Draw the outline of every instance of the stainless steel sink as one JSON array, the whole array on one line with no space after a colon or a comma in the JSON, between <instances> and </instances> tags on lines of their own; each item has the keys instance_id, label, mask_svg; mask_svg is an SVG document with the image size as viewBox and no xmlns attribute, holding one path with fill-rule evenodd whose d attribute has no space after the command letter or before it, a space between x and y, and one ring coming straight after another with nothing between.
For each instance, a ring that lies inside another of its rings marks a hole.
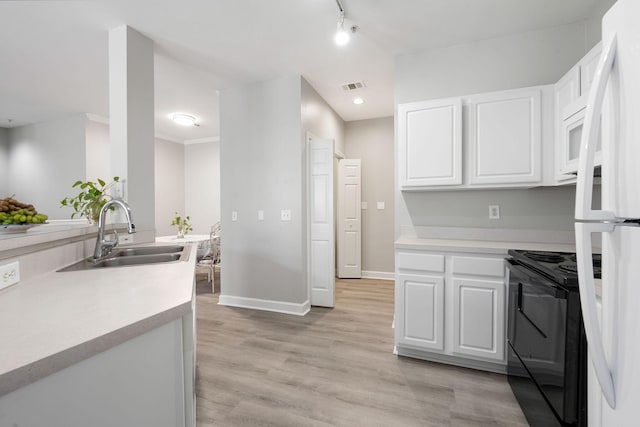
<instances>
[{"instance_id":1,"label":"stainless steel sink","mask_svg":"<svg viewBox=\"0 0 640 427\"><path fill-rule=\"evenodd\" d=\"M189 247L181 246L143 246L139 247L123 248L114 251L113 253L102 259L95 261L90 257L58 270L58 272L63 272L118 267L174 262L185 261L189 258Z\"/></svg>"},{"instance_id":2,"label":"stainless steel sink","mask_svg":"<svg viewBox=\"0 0 640 427\"><path fill-rule=\"evenodd\" d=\"M169 246L149 246L141 247L119 248L113 251L109 256L110 258L115 257L125 257L145 255L168 254L178 253L183 252L184 246L174 245Z\"/></svg>"}]
</instances>

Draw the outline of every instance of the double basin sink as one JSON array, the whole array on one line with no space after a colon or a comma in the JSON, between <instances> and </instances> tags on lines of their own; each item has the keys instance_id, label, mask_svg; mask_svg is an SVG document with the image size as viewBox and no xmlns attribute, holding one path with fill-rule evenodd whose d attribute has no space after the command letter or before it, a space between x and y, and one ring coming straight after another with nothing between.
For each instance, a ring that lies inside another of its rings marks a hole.
<instances>
[{"instance_id":1,"label":"double basin sink","mask_svg":"<svg viewBox=\"0 0 640 427\"><path fill-rule=\"evenodd\" d=\"M189 247L180 245L168 245L166 246L146 246L123 248L117 248L107 256L96 261L91 257L82 260L59 270L61 272L96 269L116 267L142 265L171 262L176 261L186 261L189 256Z\"/></svg>"}]
</instances>

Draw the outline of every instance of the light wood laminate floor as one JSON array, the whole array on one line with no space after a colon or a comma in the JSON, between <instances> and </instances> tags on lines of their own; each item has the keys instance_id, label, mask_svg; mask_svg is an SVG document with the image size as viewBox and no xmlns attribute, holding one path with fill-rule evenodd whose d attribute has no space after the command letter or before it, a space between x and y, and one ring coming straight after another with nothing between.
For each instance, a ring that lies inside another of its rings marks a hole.
<instances>
[{"instance_id":1,"label":"light wood laminate floor","mask_svg":"<svg viewBox=\"0 0 640 427\"><path fill-rule=\"evenodd\" d=\"M330 309L313 307L310 313L303 317L222 306L218 305L218 289L214 294L205 282L197 282L197 426L206 426L315 426L385 426L528 426L507 382L506 376L400 357L393 355L393 281L361 280L338 280L336 284L336 308Z\"/></svg>"}]
</instances>

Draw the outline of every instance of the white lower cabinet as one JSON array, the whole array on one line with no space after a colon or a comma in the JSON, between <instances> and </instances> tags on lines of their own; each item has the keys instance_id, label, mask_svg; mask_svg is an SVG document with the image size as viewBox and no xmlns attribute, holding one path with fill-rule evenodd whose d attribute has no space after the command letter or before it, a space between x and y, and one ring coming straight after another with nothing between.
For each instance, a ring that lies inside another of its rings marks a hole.
<instances>
[{"instance_id":1,"label":"white lower cabinet","mask_svg":"<svg viewBox=\"0 0 640 427\"><path fill-rule=\"evenodd\" d=\"M505 361L505 314L506 310L505 275L503 263L504 255L424 251L420 250L398 249L396 255L395 324L395 343L398 354L494 371L504 371Z\"/></svg>"},{"instance_id":2,"label":"white lower cabinet","mask_svg":"<svg viewBox=\"0 0 640 427\"><path fill-rule=\"evenodd\" d=\"M402 301L403 308L403 316L399 319L402 325L395 330L402 332L397 338L400 343L440 351L444 351L444 276L416 275L399 275L396 296L396 300Z\"/></svg>"},{"instance_id":3,"label":"white lower cabinet","mask_svg":"<svg viewBox=\"0 0 640 427\"><path fill-rule=\"evenodd\" d=\"M490 280L462 279L454 277L453 282L454 314L453 318L454 322L453 352L459 355L472 356L492 359L500 361L504 360L504 314L505 286L504 281Z\"/></svg>"}]
</instances>

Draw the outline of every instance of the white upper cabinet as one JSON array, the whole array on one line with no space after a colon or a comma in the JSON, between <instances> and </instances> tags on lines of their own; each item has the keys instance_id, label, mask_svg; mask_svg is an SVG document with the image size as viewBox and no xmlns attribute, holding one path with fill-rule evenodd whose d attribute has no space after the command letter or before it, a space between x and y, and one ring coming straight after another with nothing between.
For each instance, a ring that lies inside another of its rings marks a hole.
<instances>
[{"instance_id":1,"label":"white upper cabinet","mask_svg":"<svg viewBox=\"0 0 640 427\"><path fill-rule=\"evenodd\" d=\"M601 53L601 43L599 43L593 48L583 57L579 63L580 75L580 95L584 97L588 96L595 72Z\"/></svg>"},{"instance_id":2,"label":"white upper cabinet","mask_svg":"<svg viewBox=\"0 0 640 427\"><path fill-rule=\"evenodd\" d=\"M555 85L555 100L557 108L557 112L562 115L564 110L578 99L580 95L580 71L579 67L574 67L561 78Z\"/></svg>"},{"instance_id":3,"label":"white upper cabinet","mask_svg":"<svg viewBox=\"0 0 640 427\"><path fill-rule=\"evenodd\" d=\"M402 189L430 186L457 185L462 183L462 105L460 97L439 100L402 104L398 106L398 128L400 185Z\"/></svg>"},{"instance_id":4,"label":"white upper cabinet","mask_svg":"<svg viewBox=\"0 0 640 427\"><path fill-rule=\"evenodd\" d=\"M575 182L575 175L578 165L579 152L587 99L596 68L601 52L601 44L599 43L593 48L570 70L555 84L556 120L556 179L557 183L570 183ZM595 165L601 165L601 151L599 147L596 152Z\"/></svg>"},{"instance_id":5,"label":"white upper cabinet","mask_svg":"<svg viewBox=\"0 0 640 427\"><path fill-rule=\"evenodd\" d=\"M543 184L542 149L543 134L552 144L553 136L552 116L553 112L552 85L527 88L397 105L398 168L400 189L404 191L417 190L431 190L530 187ZM549 132L543 132L543 122L546 122ZM543 108L548 110L543 121Z\"/></svg>"},{"instance_id":6,"label":"white upper cabinet","mask_svg":"<svg viewBox=\"0 0 640 427\"><path fill-rule=\"evenodd\" d=\"M469 150L468 175L470 184L502 184L537 183L541 181L542 174L541 155L541 90L536 88L528 88L501 92L477 95L468 97L468 130Z\"/></svg>"}]
</instances>

